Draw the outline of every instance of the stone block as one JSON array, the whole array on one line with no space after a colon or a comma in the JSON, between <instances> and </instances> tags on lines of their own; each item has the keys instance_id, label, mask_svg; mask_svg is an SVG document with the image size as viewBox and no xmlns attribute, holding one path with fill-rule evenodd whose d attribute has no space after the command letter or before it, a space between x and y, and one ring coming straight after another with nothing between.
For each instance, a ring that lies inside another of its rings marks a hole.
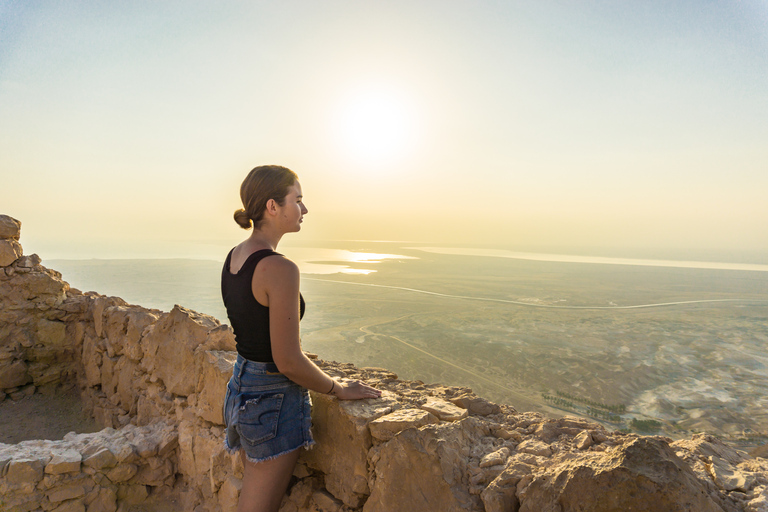
<instances>
[{"instance_id":1,"label":"stone block","mask_svg":"<svg viewBox=\"0 0 768 512\"><path fill-rule=\"evenodd\" d=\"M384 512L406 510L438 510L442 512L462 512L483 510L479 497L468 492L469 485L467 463L470 446L480 441L483 433L469 418L460 422L446 423L402 431L391 440L378 446L377 451L370 460L374 467L375 477L371 494L363 508L363 512Z\"/></svg>"},{"instance_id":2,"label":"stone block","mask_svg":"<svg viewBox=\"0 0 768 512\"><path fill-rule=\"evenodd\" d=\"M28 372L28 367L27 363L21 360L17 360L0 368L0 389L5 389L19 387L31 382L31 377Z\"/></svg>"},{"instance_id":3,"label":"stone block","mask_svg":"<svg viewBox=\"0 0 768 512\"><path fill-rule=\"evenodd\" d=\"M240 492L242 488L242 482L241 480L230 475L226 477L221 485L217 494L217 499L222 512L235 512L237 509Z\"/></svg>"},{"instance_id":4,"label":"stone block","mask_svg":"<svg viewBox=\"0 0 768 512\"><path fill-rule=\"evenodd\" d=\"M83 339L82 360L85 380L88 386L93 387L99 386L101 383L102 371L101 373L102 356L100 348L100 340L87 334Z\"/></svg>"},{"instance_id":5,"label":"stone block","mask_svg":"<svg viewBox=\"0 0 768 512\"><path fill-rule=\"evenodd\" d=\"M349 401L339 401L334 397L312 392L313 435L317 443L313 449L303 452L299 459L309 466L325 473L327 490L351 508L358 508L369 494L367 453L373 444L368 423L392 411L397 399L391 394L385 391L381 398Z\"/></svg>"},{"instance_id":6,"label":"stone block","mask_svg":"<svg viewBox=\"0 0 768 512\"><path fill-rule=\"evenodd\" d=\"M10 461L7 467L5 478L7 483L12 486L19 486L30 485L33 487L42 480L44 471L45 461L38 459L28 459L20 458Z\"/></svg>"},{"instance_id":7,"label":"stone block","mask_svg":"<svg viewBox=\"0 0 768 512\"><path fill-rule=\"evenodd\" d=\"M80 471L82 456L77 450L65 450L58 452L54 452L51 459L45 467L45 473L55 475L69 473L76 473Z\"/></svg>"},{"instance_id":8,"label":"stone block","mask_svg":"<svg viewBox=\"0 0 768 512\"><path fill-rule=\"evenodd\" d=\"M472 394L468 394L449 399L451 403L469 411L474 414L485 416L492 414L497 414L501 412L501 408L499 405Z\"/></svg>"},{"instance_id":9,"label":"stone block","mask_svg":"<svg viewBox=\"0 0 768 512\"><path fill-rule=\"evenodd\" d=\"M319 490L312 493L311 499L318 512L339 512L341 509L343 504L326 491Z\"/></svg>"},{"instance_id":10,"label":"stone block","mask_svg":"<svg viewBox=\"0 0 768 512\"><path fill-rule=\"evenodd\" d=\"M137 474L139 469L137 465L128 463L122 463L106 472L106 475L109 480L114 483L121 483L126 482L132 478Z\"/></svg>"},{"instance_id":11,"label":"stone block","mask_svg":"<svg viewBox=\"0 0 768 512\"><path fill-rule=\"evenodd\" d=\"M20 238L21 222L14 218L4 214L0 215L0 239L7 240L17 240Z\"/></svg>"},{"instance_id":12,"label":"stone block","mask_svg":"<svg viewBox=\"0 0 768 512\"><path fill-rule=\"evenodd\" d=\"M147 498L149 494L147 487L145 485L135 484L126 484L118 486L117 497L118 501L127 505L137 505L143 503Z\"/></svg>"},{"instance_id":13,"label":"stone block","mask_svg":"<svg viewBox=\"0 0 768 512\"><path fill-rule=\"evenodd\" d=\"M576 435L573 440L573 443L576 448L580 450L585 450L589 448L593 444L593 440L591 435L589 431L585 430Z\"/></svg>"},{"instance_id":14,"label":"stone block","mask_svg":"<svg viewBox=\"0 0 768 512\"><path fill-rule=\"evenodd\" d=\"M229 381L237 356L236 352L220 351L204 351L199 355L197 391L198 396L196 411L199 416L205 420L218 425L224 425L222 412L227 382Z\"/></svg>"},{"instance_id":15,"label":"stone block","mask_svg":"<svg viewBox=\"0 0 768 512\"><path fill-rule=\"evenodd\" d=\"M64 345L66 341L66 325L64 322L41 319L37 322L35 331L39 343L49 346L59 347Z\"/></svg>"},{"instance_id":16,"label":"stone block","mask_svg":"<svg viewBox=\"0 0 768 512\"><path fill-rule=\"evenodd\" d=\"M510 461L504 469L480 494L486 512L505 512L511 510L516 510L519 506L519 502L516 495L516 485L525 477L532 474L534 467L520 462Z\"/></svg>"},{"instance_id":17,"label":"stone block","mask_svg":"<svg viewBox=\"0 0 768 512\"><path fill-rule=\"evenodd\" d=\"M24 494L14 493L3 493L0 497L0 509L4 512L38 512L41 508L41 504L45 499L44 493L37 491L31 491Z\"/></svg>"},{"instance_id":18,"label":"stone block","mask_svg":"<svg viewBox=\"0 0 768 512\"><path fill-rule=\"evenodd\" d=\"M421 406L422 409L433 414L443 421L458 421L468 416L468 411L442 399L432 397L428 398L426 403Z\"/></svg>"},{"instance_id":19,"label":"stone block","mask_svg":"<svg viewBox=\"0 0 768 512\"><path fill-rule=\"evenodd\" d=\"M539 440L530 438L523 441L516 448L516 450L521 453L526 453L542 457L548 457L552 455L552 451L550 446Z\"/></svg>"},{"instance_id":20,"label":"stone block","mask_svg":"<svg viewBox=\"0 0 768 512\"><path fill-rule=\"evenodd\" d=\"M110 488L103 487L98 490L96 496L91 502L87 504L86 512L117 512L117 496L115 491Z\"/></svg>"},{"instance_id":21,"label":"stone block","mask_svg":"<svg viewBox=\"0 0 768 512\"><path fill-rule=\"evenodd\" d=\"M136 475L130 482L134 484L141 484L154 487L159 487L166 483L168 479L173 477L174 473L174 468L172 462L168 459L151 458L146 461L146 464L142 465Z\"/></svg>"},{"instance_id":22,"label":"stone block","mask_svg":"<svg viewBox=\"0 0 768 512\"><path fill-rule=\"evenodd\" d=\"M81 497L85 495L85 487L80 483L70 484L57 486L46 491L46 496L52 504Z\"/></svg>"},{"instance_id":23,"label":"stone block","mask_svg":"<svg viewBox=\"0 0 768 512\"><path fill-rule=\"evenodd\" d=\"M22 254L22 247L16 240L0 240L0 267L5 267L14 263Z\"/></svg>"},{"instance_id":24,"label":"stone block","mask_svg":"<svg viewBox=\"0 0 768 512\"><path fill-rule=\"evenodd\" d=\"M117 463L117 459L108 447L101 447L96 449L95 449L93 453L86 455L83 461L83 464L89 467L96 469L113 468Z\"/></svg>"},{"instance_id":25,"label":"stone block","mask_svg":"<svg viewBox=\"0 0 768 512\"><path fill-rule=\"evenodd\" d=\"M114 372L116 385L115 390L119 400L120 407L126 411L136 411L138 398L137 389L138 364L127 357L122 357L114 367Z\"/></svg>"},{"instance_id":26,"label":"stone block","mask_svg":"<svg viewBox=\"0 0 768 512\"><path fill-rule=\"evenodd\" d=\"M510 450L506 446L499 449L482 457L479 463L479 467L482 468L499 465L505 464L510 454Z\"/></svg>"},{"instance_id":27,"label":"stone block","mask_svg":"<svg viewBox=\"0 0 768 512\"><path fill-rule=\"evenodd\" d=\"M220 324L212 317L198 313L176 305L171 312L161 317L144 337L142 341L144 356L143 364L149 362L148 372L160 378L169 392L181 396L188 396L194 392L197 382L195 371L195 349L206 341L209 332Z\"/></svg>"},{"instance_id":28,"label":"stone block","mask_svg":"<svg viewBox=\"0 0 768 512\"><path fill-rule=\"evenodd\" d=\"M674 452L665 441L658 438L645 437L629 439L624 444L606 452L580 452L578 459L571 458L547 467L528 480L520 480L517 495L520 502L519 512L538 512L544 510L579 510L585 512L599 512L609 510L630 510L638 512L677 511L722 512L722 508L712 500L703 481L697 479L692 471Z\"/></svg>"},{"instance_id":29,"label":"stone block","mask_svg":"<svg viewBox=\"0 0 768 512\"><path fill-rule=\"evenodd\" d=\"M431 413L427 411L419 409L399 409L389 414L385 415L370 422L369 426L372 437L382 441L388 441L398 433L404 430L412 428L418 428L428 424L433 424L438 423L438 419Z\"/></svg>"}]
</instances>

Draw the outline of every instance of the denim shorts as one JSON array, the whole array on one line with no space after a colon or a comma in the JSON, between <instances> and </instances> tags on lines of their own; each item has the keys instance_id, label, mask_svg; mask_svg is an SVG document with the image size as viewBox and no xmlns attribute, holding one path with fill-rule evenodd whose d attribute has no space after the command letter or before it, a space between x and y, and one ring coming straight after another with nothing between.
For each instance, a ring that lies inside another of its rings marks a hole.
<instances>
[{"instance_id":1,"label":"denim shorts","mask_svg":"<svg viewBox=\"0 0 768 512\"><path fill-rule=\"evenodd\" d=\"M307 389L295 383L279 372L275 364L250 361L238 355L232 376L228 383L223 411L226 428L225 444L230 453L244 449L248 461L253 462L266 461L303 447L307 448L315 444L311 432L311 408L309 394Z\"/></svg>"}]
</instances>

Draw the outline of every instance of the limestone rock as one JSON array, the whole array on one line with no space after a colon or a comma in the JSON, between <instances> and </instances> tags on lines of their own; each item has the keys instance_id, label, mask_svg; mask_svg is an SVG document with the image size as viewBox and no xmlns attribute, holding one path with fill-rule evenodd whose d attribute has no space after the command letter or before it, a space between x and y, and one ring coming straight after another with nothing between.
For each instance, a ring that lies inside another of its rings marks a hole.
<instances>
[{"instance_id":1,"label":"limestone rock","mask_svg":"<svg viewBox=\"0 0 768 512\"><path fill-rule=\"evenodd\" d=\"M242 481L230 475L226 477L220 488L217 496L222 512L236 512L240 492L242 488Z\"/></svg>"},{"instance_id":2,"label":"limestone rock","mask_svg":"<svg viewBox=\"0 0 768 512\"><path fill-rule=\"evenodd\" d=\"M421 408L433 414L443 421L457 421L467 417L468 415L468 411L439 398L430 397L425 404L422 405Z\"/></svg>"},{"instance_id":3,"label":"limestone rock","mask_svg":"<svg viewBox=\"0 0 768 512\"><path fill-rule=\"evenodd\" d=\"M21 245L16 240L0 240L0 267L5 267L10 265L16 261L23 253Z\"/></svg>"},{"instance_id":4,"label":"limestone rock","mask_svg":"<svg viewBox=\"0 0 768 512\"><path fill-rule=\"evenodd\" d=\"M413 409L408 408L395 411L374 420L369 425L371 435L375 438L382 441L388 441L398 433L404 430L412 428L418 428L428 424L438 423L438 419L434 415L427 411L419 409Z\"/></svg>"},{"instance_id":5,"label":"limestone rock","mask_svg":"<svg viewBox=\"0 0 768 512\"><path fill-rule=\"evenodd\" d=\"M492 466L505 464L510 454L510 451L508 447L503 447L491 453L487 454L480 460L479 467L483 468Z\"/></svg>"},{"instance_id":6,"label":"limestone rock","mask_svg":"<svg viewBox=\"0 0 768 512\"><path fill-rule=\"evenodd\" d=\"M478 497L468 493L467 461L470 446L478 441L484 434L472 417L459 422L425 426L419 429L411 429L403 431L388 442L379 446L372 460L374 466L375 480L370 497L363 508L364 512L384 512L396 510L438 510L442 512L463 511L482 511L482 505Z\"/></svg>"},{"instance_id":7,"label":"limestone rock","mask_svg":"<svg viewBox=\"0 0 768 512\"><path fill-rule=\"evenodd\" d=\"M54 475L66 473L76 473L80 471L82 457L79 452L70 449L62 451L63 452L54 453L51 459L45 467L45 473Z\"/></svg>"},{"instance_id":8,"label":"limestone rock","mask_svg":"<svg viewBox=\"0 0 768 512\"><path fill-rule=\"evenodd\" d=\"M721 508L709 497L706 489L690 469L674 452L664 440L653 438L630 439L626 444L604 453L584 453L581 457L564 459L561 463L546 468L518 491L521 512L546 512L565 511L606 512L620 510L632 510L638 512L656 512L660 510L671 512L722 512Z\"/></svg>"},{"instance_id":9,"label":"limestone rock","mask_svg":"<svg viewBox=\"0 0 768 512\"><path fill-rule=\"evenodd\" d=\"M702 434L696 434L689 440L682 440L672 443L672 447L678 450L683 449L696 455L699 459L704 461L704 467L706 472L720 489L727 491L744 491L753 487L756 481L756 473L738 467L749 459L747 454L737 451L713 436Z\"/></svg>"},{"instance_id":10,"label":"limestone rock","mask_svg":"<svg viewBox=\"0 0 768 512\"><path fill-rule=\"evenodd\" d=\"M531 474L535 467L516 460L510 459L504 469L481 493L481 498L485 508L485 512L505 512L511 510L517 510L519 503L516 494L516 485L525 477Z\"/></svg>"},{"instance_id":11,"label":"limestone rock","mask_svg":"<svg viewBox=\"0 0 768 512\"><path fill-rule=\"evenodd\" d=\"M18 240L20 236L21 222L7 215L2 214L0 217L0 239Z\"/></svg>"},{"instance_id":12,"label":"limestone rock","mask_svg":"<svg viewBox=\"0 0 768 512\"><path fill-rule=\"evenodd\" d=\"M559 419L551 419L541 422L534 432L534 435L546 443L552 443L562 436L573 437L577 435L586 429L602 428L600 425L581 418L567 416Z\"/></svg>"},{"instance_id":13,"label":"limestone rock","mask_svg":"<svg viewBox=\"0 0 768 512\"><path fill-rule=\"evenodd\" d=\"M115 466L117 462L115 455L106 447L101 447L96 449L85 457L83 463L87 466L96 469L110 468Z\"/></svg>"},{"instance_id":14,"label":"limestone rock","mask_svg":"<svg viewBox=\"0 0 768 512\"><path fill-rule=\"evenodd\" d=\"M58 486L50 490L45 494L51 503L56 503L81 497L85 495L85 487L80 483L71 484L62 486Z\"/></svg>"},{"instance_id":15,"label":"limestone rock","mask_svg":"<svg viewBox=\"0 0 768 512\"><path fill-rule=\"evenodd\" d=\"M110 357L124 354L133 361L138 361L142 358L143 352L140 343L142 334L145 328L157 321L159 315L141 307L124 305L115 305L106 308L103 313L103 327L106 338L106 347Z\"/></svg>"},{"instance_id":16,"label":"limestone rock","mask_svg":"<svg viewBox=\"0 0 768 512\"><path fill-rule=\"evenodd\" d=\"M591 435L589 431L583 430L574 438L573 442L575 447L580 450L585 450L589 448L593 444L593 440Z\"/></svg>"},{"instance_id":17,"label":"limestone rock","mask_svg":"<svg viewBox=\"0 0 768 512\"><path fill-rule=\"evenodd\" d=\"M27 485L33 487L43 479L44 464L40 459L26 459L20 457L9 462L4 476L7 482L12 485Z\"/></svg>"},{"instance_id":18,"label":"limestone rock","mask_svg":"<svg viewBox=\"0 0 768 512\"><path fill-rule=\"evenodd\" d=\"M138 472L138 466L134 464L121 464L111 469L106 474L107 478L114 483L119 483L126 482L135 476Z\"/></svg>"},{"instance_id":19,"label":"limestone rock","mask_svg":"<svg viewBox=\"0 0 768 512\"><path fill-rule=\"evenodd\" d=\"M197 390L198 396L196 407L198 415L205 420L218 425L224 425L223 412L223 405L227 383L230 379L237 356L236 352L220 351L204 351L199 358Z\"/></svg>"},{"instance_id":20,"label":"limestone rock","mask_svg":"<svg viewBox=\"0 0 768 512\"><path fill-rule=\"evenodd\" d=\"M133 484L127 484L118 486L117 497L118 501L130 505L137 505L143 502L147 499L149 493L147 488L145 485Z\"/></svg>"},{"instance_id":21,"label":"limestone rock","mask_svg":"<svg viewBox=\"0 0 768 512\"><path fill-rule=\"evenodd\" d=\"M215 319L206 315L199 314L177 305L171 312L161 317L156 323L151 332L147 333L142 342L144 354L144 360L149 366L148 370L158 376L164 382L167 391L176 395L187 396L194 393L197 380L195 376L195 349L207 339L208 332L219 325Z\"/></svg>"},{"instance_id":22,"label":"limestone rock","mask_svg":"<svg viewBox=\"0 0 768 512\"><path fill-rule=\"evenodd\" d=\"M86 512L116 512L117 508L117 497L116 493L113 489L106 487L102 487L97 490L95 495L88 505Z\"/></svg>"},{"instance_id":23,"label":"limestone rock","mask_svg":"<svg viewBox=\"0 0 768 512\"><path fill-rule=\"evenodd\" d=\"M501 412L501 408L499 405L472 394L466 394L461 396L450 399L450 402L477 415L486 416Z\"/></svg>"},{"instance_id":24,"label":"limestone rock","mask_svg":"<svg viewBox=\"0 0 768 512\"><path fill-rule=\"evenodd\" d=\"M526 453L542 457L548 457L552 455L552 451L550 446L536 439L531 438L525 440L516 447L517 452Z\"/></svg>"},{"instance_id":25,"label":"limestone rock","mask_svg":"<svg viewBox=\"0 0 768 512\"><path fill-rule=\"evenodd\" d=\"M55 346L59 347L63 346L66 340L66 325L64 322L56 321L52 321L45 319L40 319L37 323L35 331L39 343L41 343L47 346Z\"/></svg>"},{"instance_id":26,"label":"limestone rock","mask_svg":"<svg viewBox=\"0 0 768 512\"><path fill-rule=\"evenodd\" d=\"M326 474L325 482L327 490L351 508L357 508L362 504L369 492L368 479L368 451L373 445L368 423L391 412L397 400L385 391L379 399L341 401L332 396L311 392L312 402L313 434L317 444L313 449L303 453L300 460Z\"/></svg>"},{"instance_id":27,"label":"limestone rock","mask_svg":"<svg viewBox=\"0 0 768 512\"><path fill-rule=\"evenodd\" d=\"M23 360L16 360L9 364L0 367L0 389L5 389L23 386L31 381L31 377L28 373L28 366Z\"/></svg>"}]
</instances>

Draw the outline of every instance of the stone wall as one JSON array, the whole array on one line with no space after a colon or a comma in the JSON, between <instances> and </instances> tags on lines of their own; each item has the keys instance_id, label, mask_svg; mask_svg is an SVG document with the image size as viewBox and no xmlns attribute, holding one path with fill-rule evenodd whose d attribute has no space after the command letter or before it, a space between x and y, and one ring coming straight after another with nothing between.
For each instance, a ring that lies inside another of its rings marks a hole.
<instances>
[{"instance_id":1,"label":"stone wall","mask_svg":"<svg viewBox=\"0 0 768 512\"><path fill-rule=\"evenodd\" d=\"M239 458L224 451L221 410L224 388L235 360L232 331L211 317L177 306L169 313L127 304L122 299L70 289L57 272L44 268L36 255L24 256L18 243L20 223L0 215L0 389L1 399L17 400L34 393L55 393L60 386L78 385L87 410L106 428L95 434L69 434L61 441L25 441L16 445L0 445L0 511L117 511L142 503L146 510L235 511L243 470ZM318 365L339 379L363 379L383 391L382 398L347 402L313 392L313 433L318 445L302 454L281 511L365 512L424 511L716 511L768 511L768 460L747 456L704 434L682 441L609 432L597 423L578 418L548 419L536 413L520 413L510 406L493 404L466 389L401 380L387 370L316 360Z\"/></svg>"}]
</instances>

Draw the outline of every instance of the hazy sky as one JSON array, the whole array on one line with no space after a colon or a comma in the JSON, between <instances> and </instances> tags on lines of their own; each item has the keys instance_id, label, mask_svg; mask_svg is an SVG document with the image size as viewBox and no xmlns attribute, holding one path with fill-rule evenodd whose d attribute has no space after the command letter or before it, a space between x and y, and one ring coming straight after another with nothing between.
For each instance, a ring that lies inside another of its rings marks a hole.
<instances>
[{"instance_id":1,"label":"hazy sky","mask_svg":"<svg viewBox=\"0 0 768 512\"><path fill-rule=\"evenodd\" d=\"M309 212L299 239L379 239L528 248L719 249L768 252L768 1L413 1L60 1L0 0L0 211L22 220L24 249L47 258L143 256L206 257L246 235L231 219L239 205L239 184L253 166L266 163L284 164L299 173Z\"/></svg>"}]
</instances>

